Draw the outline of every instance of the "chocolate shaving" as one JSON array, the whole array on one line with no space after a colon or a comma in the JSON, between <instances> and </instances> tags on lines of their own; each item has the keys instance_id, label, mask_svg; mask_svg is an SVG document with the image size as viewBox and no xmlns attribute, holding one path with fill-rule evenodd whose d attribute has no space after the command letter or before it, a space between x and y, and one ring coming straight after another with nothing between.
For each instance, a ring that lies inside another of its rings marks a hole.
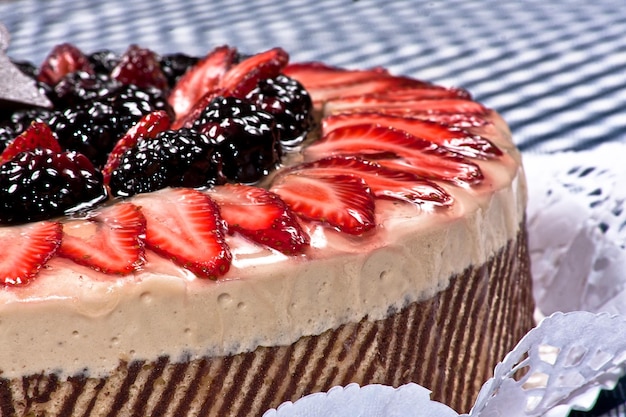
<instances>
[{"instance_id":1,"label":"chocolate shaving","mask_svg":"<svg viewBox=\"0 0 626 417\"><path fill-rule=\"evenodd\" d=\"M47 98L36 86L35 81L24 74L14 65L6 54L8 48L10 37L8 30L4 26L0 24L0 109L14 109L17 107L53 107Z\"/></svg>"}]
</instances>

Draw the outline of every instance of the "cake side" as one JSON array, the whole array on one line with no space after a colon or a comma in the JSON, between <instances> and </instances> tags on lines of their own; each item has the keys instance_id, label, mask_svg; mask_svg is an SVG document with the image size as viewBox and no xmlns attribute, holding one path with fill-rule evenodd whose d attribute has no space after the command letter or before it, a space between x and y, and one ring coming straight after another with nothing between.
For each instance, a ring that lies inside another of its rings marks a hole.
<instances>
[{"instance_id":1,"label":"cake side","mask_svg":"<svg viewBox=\"0 0 626 417\"><path fill-rule=\"evenodd\" d=\"M524 214L526 187L518 155L507 137L492 134L494 141L508 153L502 161L478 161L486 179L480 187L468 189L442 184L454 196L455 204L445 211L423 210L411 205L381 200L377 206L378 227L374 234L352 238L318 225L310 228L311 246L304 258L294 258L248 243L236 236L230 237L234 263L230 271L219 281L200 280L187 271L152 253L148 253L146 266L142 271L120 278L107 276L59 257L48 263L37 279L27 286L0 292L0 314L4 341L20 347L11 355L0 355L0 368L7 377L44 371L70 375L83 372L96 376L114 368L119 361L152 360L164 354L176 358L234 354L252 350L259 346L289 345L303 336L315 335L349 322L359 321L365 317L380 319L412 302L428 299L448 286L450 277L460 273L470 265L481 265L517 235ZM71 323L67 326L55 326L58 322Z\"/></svg>"},{"instance_id":2,"label":"cake side","mask_svg":"<svg viewBox=\"0 0 626 417\"><path fill-rule=\"evenodd\" d=\"M380 383L397 386L413 381L432 390L432 398L449 405L459 412L468 412L483 382L491 377L493 368L533 325L531 282L525 230L522 222L516 237L483 264L469 268L453 278L450 286L429 299L411 304L381 320L364 319L345 324L316 336L303 337L289 346L260 347L251 352L228 356L202 357L184 362L166 355L153 360L122 361L116 370L105 377L90 378L83 374L64 379L52 374L37 374L22 378L0 379L0 395L4 416L43 412L51 416L89 415L93 416L144 415L177 416L203 415L212 416L248 416L257 415L286 401L294 401L309 393L326 391L336 385Z\"/></svg>"}]
</instances>

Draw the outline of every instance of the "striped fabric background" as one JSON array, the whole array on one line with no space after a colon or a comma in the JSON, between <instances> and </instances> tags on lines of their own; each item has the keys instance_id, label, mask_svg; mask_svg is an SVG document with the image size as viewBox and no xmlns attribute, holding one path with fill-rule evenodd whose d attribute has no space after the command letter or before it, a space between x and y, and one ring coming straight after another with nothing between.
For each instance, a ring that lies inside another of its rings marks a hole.
<instances>
[{"instance_id":1,"label":"striped fabric background","mask_svg":"<svg viewBox=\"0 0 626 417\"><path fill-rule=\"evenodd\" d=\"M343 0L250 0L244 1L218 0L0 0L0 19L12 33L13 39L9 52L13 58L41 61L54 44L70 40L87 52L106 47L122 52L131 41L160 52L182 51L192 54L204 54L213 46L228 43L248 53L280 45L290 52L293 60L321 60L344 66L387 66L395 73L411 75L447 85L467 87L481 101L501 112L512 128L522 150L547 152L571 149L584 149L609 140L626 140L626 12L620 0L421 0L417 1Z\"/></svg>"},{"instance_id":2,"label":"striped fabric background","mask_svg":"<svg viewBox=\"0 0 626 417\"><path fill-rule=\"evenodd\" d=\"M516 141L525 153L588 149L608 140L626 142L626 10L621 0L394 0L390 1L370 0L245 0L0 0L0 21L13 35L8 53L13 59L40 62L55 44L70 41L88 53L105 47L122 53L131 42L163 53L179 51L201 56L215 46L226 43L237 47L243 52L256 52L280 45L291 53L292 61L317 60L348 67L386 66L395 74L404 74L442 84L467 88L478 100L499 111L510 124ZM626 383L602 397L601 405L588 415L626 415L626 393Z\"/></svg>"}]
</instances>

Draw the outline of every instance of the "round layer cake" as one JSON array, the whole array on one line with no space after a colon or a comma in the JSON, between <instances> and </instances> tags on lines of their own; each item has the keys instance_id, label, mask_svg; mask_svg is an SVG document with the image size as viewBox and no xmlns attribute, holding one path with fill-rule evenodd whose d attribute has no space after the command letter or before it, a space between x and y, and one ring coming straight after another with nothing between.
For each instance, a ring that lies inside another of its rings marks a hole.
<instances>
[{"instance_id":1,"label":"round layer cake","mask_svg":"<svg viewBox=\"0 0 626 417\"><path fill-rule=\"evenodd\" d=\"M284 402L349 383L399 385L414 381L432 390L434 398L466 413L496 364L534 324L525 222L526 186L520 157L505 123L495 112L474 101L466 91L393 75L381 68L366 70L341 69L318 63L289 63L286 52L278 48L247 57L230 47L218 47L199 59L178 54L164 57L134 45L120 56L106 50L87 55L70 45L60 45L40 67L20 64L54 106L9 112L0 126L4 150L0 156L0 243L2 247L0 305L0 415L109 416L257 415Z\"/></svg>"}]
</instances>

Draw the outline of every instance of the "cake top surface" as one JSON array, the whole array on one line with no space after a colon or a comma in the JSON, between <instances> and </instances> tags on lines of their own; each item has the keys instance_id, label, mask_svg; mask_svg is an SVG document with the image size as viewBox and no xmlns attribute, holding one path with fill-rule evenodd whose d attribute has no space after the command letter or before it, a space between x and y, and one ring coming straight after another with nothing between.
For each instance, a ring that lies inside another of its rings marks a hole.
<instances>
[{"instance_id":1,"label":"cake top surface","mask_svg":"<svg viewBox=\"0 0 626 417\"><path fill-rule=\"evenodd\" d=\"M489 196L501 174L486 174L495 167L502 166L505 183L514 176L520 161L504 123L462 89L448 88L403 76L396 76L381 68L361 70L342 69L319 63L290 63L288 53L279 47L248 56L229 46L216 46L203 57L172 54L163 56L133 44L121 55L105 49L87 55L71 44L58 44L39 67L21 62L20 70L54 106L12 111L0 127L3 149L0 159L1 221L6 240L20 235L22 241L37 242L20 271L3 272L5 285L26 285L52 258L61 257L108 275L126 275L144 269L147 251L157 253L200 277L215 279L227 274L234 257L226 238L234 234L285 256L303 256L311 246L313 225L323 225L329 232L364 238L380 229L377 208L385 199L403 203L423 213L454 213L455 193L468 191Z\"/></svg>"}]
</instances>

